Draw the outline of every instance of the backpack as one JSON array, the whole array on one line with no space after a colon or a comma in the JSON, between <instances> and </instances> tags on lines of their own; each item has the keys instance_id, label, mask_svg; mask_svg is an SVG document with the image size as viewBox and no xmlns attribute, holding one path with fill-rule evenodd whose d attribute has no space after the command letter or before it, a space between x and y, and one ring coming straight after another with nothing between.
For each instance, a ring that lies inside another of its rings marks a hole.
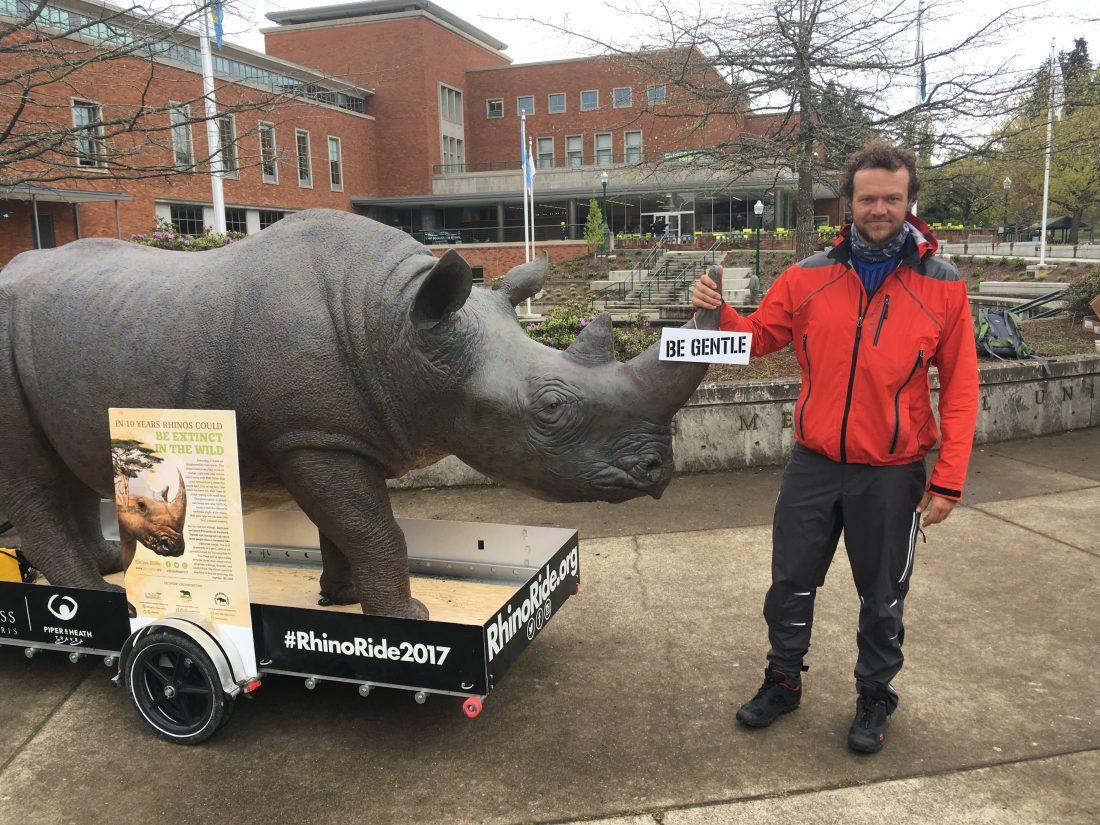
<instances>
[{"instance_id":1,"label":"backpack","mask_svg":"<svg viewBox=\"0 0 1100 825\"><path fill-rule=\"evenodd\" d=\"M1001 360L1033 360L1039 362L1045 377L1052 377L1048 360L1036 355L1023 339L1019 316L1011 310L981 307L978 311L978 328L976 338L979 351Z\"/></svg>"}]
</instances>

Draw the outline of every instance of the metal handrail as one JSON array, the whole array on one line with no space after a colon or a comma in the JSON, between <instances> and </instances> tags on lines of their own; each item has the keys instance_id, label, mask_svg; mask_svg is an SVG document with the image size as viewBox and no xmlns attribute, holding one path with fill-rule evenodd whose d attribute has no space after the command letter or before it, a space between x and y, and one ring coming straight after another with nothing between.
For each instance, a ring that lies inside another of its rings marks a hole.
<instances>
[{"instance_id":1,"label":"metal handrail","mask_svg":"<svg viewBox=\"0 0 1100 825\"><path fill-rule=\"evenodd\" d=\"M606 301L606 293L618 292L618 300L625 301L627 296L635 290L636 282L640 280L640 271L649 269L662 248L663 241L659 238L655 245L645 257L635 264L627 278L617 282L604 285L592 291Z\"/></svg>"},{"instance_id":2,"label":"metal handrail","mask_svg":"<svg viewBox=\"0 0 1100 825\"><path fill-rule=\"evenodd\" d=\"M1034 311L1053 301L1059 300L1065 296L1068 290L1057 290L1031 300L1023 304L1018 305L1010 310L1014 313L1028 319L1033 319L1052 317L1062 312L1064 308L1053 308L1040 313Z\"/></svg>"}]
</instances>

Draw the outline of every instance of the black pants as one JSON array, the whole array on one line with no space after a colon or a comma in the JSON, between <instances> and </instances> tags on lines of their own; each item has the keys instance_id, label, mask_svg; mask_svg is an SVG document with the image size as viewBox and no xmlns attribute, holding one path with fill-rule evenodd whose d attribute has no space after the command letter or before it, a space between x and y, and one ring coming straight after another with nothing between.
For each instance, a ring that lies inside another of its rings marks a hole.
<instances>
[{"instance_id":1,"label":"black pants","mask_svg":"<svg viewBox=\"0 0 1100 825\"><path fill-rule=\"evenodd\" d=\"M903 605L912 572L918 516L915 510L924 492L926 473L923 461L899 466L840 464L797 444L788 459L775 509L773 528L772 584L765 599L764 614L768 624L771 649L767 659L778 668L793 675L799 673L809 647L816 589L823 585L842 530L861 603L857 634L858 656L855 672L857 680L879 684L897 699L889 683L902 667Z\"/></svg>"}]
</instances>

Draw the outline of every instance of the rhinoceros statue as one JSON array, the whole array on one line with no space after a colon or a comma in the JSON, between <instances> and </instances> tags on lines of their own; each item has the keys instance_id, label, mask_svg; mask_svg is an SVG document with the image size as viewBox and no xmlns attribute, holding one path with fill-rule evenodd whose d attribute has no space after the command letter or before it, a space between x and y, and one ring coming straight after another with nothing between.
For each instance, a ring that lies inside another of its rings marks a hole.
<instances>
[{"instance_id":1,"label":"rhinoceros statue","mask_svg":"<svg viewBox=\"0 0 1100 825\"><path fill-rule=\"evenodd\" d=\"M706 365L661 363L654 347L625 364L614 361L609 316L599 316L565 352L543 346L524 335L513 307L540 290L547 269L545 257L517 267L487 288L472 288L471 268L453 249L437 258L405 233L359 216L328 209L299 212L240 242L201 254L159 250L109 239L82 239L57 249L22 253L0 273L0 507L19 529L27 558L56 585L108 589L102 574L121 568L121 558L101 537L98 500L113 495L107 411L110 407L235 409L245 511L293 499L319 528L322 556L321 595L335 603L359 603L366 613L426 619L425 607L411 596L406 544L391 509L384 481L453 454L498 482L559 501L617 501L662 493L673 471L670 420L705 375Z\"/></svg>"}]
</instances>

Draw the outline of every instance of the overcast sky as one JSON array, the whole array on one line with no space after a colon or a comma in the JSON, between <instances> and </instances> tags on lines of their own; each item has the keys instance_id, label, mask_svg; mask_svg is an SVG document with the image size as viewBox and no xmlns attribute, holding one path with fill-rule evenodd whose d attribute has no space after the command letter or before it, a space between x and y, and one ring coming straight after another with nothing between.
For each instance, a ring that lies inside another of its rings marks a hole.
<instances>
[{"instance_id":1,"label":"overcast sky","mask_svg":"<svg viewBox=\"0 0 1100 825\"><path fill-rule=\"evenodd\" d=\"M624 15L596 0L513 0L507 3L482 0L434 0L439 5L509 45L505 53L519 63L591 54L593 50L582 42L552 35L543 27L515 19L526 16L566 24L567 28L619 40L650 25L643 15ZM1015 33L996 48L997 59L1011 59L1020 68L1035 68L1048 54L1052 37L1060 50L1070 50L1074 37L1086 37L1094 64L1100 56L1100 11L1092 11L1096 0L1050 0L1036 4L1044 15L1016 28ZM335 4L332 0L238 0L241 4L226 19L226 38L237 44L263 52L262 27L275 25L263 16L269 12ZM961 32L1017 4L999 0L968 0L954 3L954 20L929 27L925 34L926 52L959 36ZM719 3L704 0L697 5L730 11L730 0ZM925 0L926 7L945 7L944 2ZM929 66L929 83L935 83L935 66ZM681 7L696 8L690 0Z\"/></svg>"}]
</instances>

